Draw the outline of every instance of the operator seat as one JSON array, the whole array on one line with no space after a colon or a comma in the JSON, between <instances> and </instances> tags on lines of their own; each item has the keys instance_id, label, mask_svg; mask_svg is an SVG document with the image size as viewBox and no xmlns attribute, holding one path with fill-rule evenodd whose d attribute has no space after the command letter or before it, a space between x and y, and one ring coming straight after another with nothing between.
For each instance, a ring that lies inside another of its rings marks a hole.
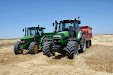
<instances>
[{"instance_id":1,"label":"operator seat","mask_svg":"<svg viewBox=\"0 0 113 75\"><path fill-rule=\"evenodd\" d=\"M64 28L63 31L69 31L68 28Z\"/></svg>"},{"instance_id":2,"label":"operator seat","mask_svg":"<svg viewBox=\"0 0 113 75\"><path fill-rule=\"evenodd\" d=\"M72 26L69 26L69 33L70 37L74 37L74 31Z\"/></svg>"}]
</instances>

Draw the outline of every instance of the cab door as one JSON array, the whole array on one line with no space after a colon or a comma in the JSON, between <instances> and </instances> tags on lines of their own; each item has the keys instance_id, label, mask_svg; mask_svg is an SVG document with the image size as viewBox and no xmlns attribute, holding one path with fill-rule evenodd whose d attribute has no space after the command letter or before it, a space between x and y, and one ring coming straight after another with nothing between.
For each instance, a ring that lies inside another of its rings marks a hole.
<instances>
[{"instance_id":1,"label":"cab door","mask_svg":"<svg viewBox=\"0 0 113 75\"><path fill-rule=\"evenodd\" d=\"M75 31L76 37L75 35L76 39L79 39L79 36L80 30L78 22L75 22Z\"/></svg>"}]
</instances>

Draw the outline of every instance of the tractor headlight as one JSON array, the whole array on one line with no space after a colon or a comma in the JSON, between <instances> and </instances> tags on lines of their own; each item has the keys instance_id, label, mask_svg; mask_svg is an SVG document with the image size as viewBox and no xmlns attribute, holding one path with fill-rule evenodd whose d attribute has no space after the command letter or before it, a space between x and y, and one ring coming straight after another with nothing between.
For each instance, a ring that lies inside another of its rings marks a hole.
<instances>
[{"instance_id":1,"label":"tractor headlight","mask_svg":"<svg viewBox=\"0 0 113 75\"><path fill-rule=\"evenodd\" d=\"M57 42L61 42L60 37L55 37L53 38L55 43Z\"/></svg>"},{"instance_id":2,"label":"tractor headlight","mask_svg":"<svg viewBox=\"0 0 113 75\"><path fill-rule=\"evenodd\" d=\"M54 42L61 42L61 40L54 40Z\"/></svg>"},{"instance_id":3,"label":"tractor headlight","mask_svg":"<svg viewBox=\"0 0 113 75\"><path fill-rule=\"evenodd\" d=\"M58 40L58 42L61 42L61 40Z\"/></svg>"},{"instance_id":4,"label":"tractor headlight","mask_svg":"<svg viewBox=\"0 0 113 75\"><path fill-rule=\"evenodd\" d=\"M57 42L57 40L54 40L54 42Z\"/></svg>"}]
</instances>

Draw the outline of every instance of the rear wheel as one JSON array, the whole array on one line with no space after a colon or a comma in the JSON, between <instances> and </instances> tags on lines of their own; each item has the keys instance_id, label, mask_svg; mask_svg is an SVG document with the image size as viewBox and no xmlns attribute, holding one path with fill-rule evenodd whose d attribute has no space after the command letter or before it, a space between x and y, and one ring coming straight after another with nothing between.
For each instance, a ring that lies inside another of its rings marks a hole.
<instances>
[{"instance_id":1,"label":"rear wheel","mask_svg":"<svg viewBox=\"0 0 113 75\"><path fill-rule=\"evenodd\" d=\"M21 49L19 49L19 44L20 46L21 42L17 42L14 47L14 53L16 54L20 54L24 51Z\"/></svg>"},{"instance_id":2,"label":"rear wheel","mask_svg":"<svg viewBox=\"0 0 113 75\"><path fill-rule=\"evenodd\" d=\"M82 48L78 51L81 53L86 51L86 46L85 35L83 33L83 35L80 42L80 48Z\"/></svg>"},{"instance_id":3,"label":"rear wheel","mask_svg":"<svg viewBox=\"0 0 113 75\"><path fill-rule=\"evenodd\" d=\"M90 41L88 41L90 40L86 41L86 48L89 48L90 46Z\"/></svg>"},{"instance_id":4,"label":"rear wheel","mask_svg":"<svg viewBox=\"0 0 113 75\"><path fill-rule=\"evenodd\" d=\"M90 39L90 41L90 47L92 44Z\"/></svg>"},{"instance_id":5,"label":"rear wheel","mask_svg":"<svg viewBox=\"0 0 113 75\"><path fill-rule=\"evenodd\" d=\"M37 53L39 48L37 43L35 42L31 42L29 46L29 53L32 54L36 54Z\"/></svg>"},{"instance_id":6,"label":"rear wheel","mask_svg":"<svg viewBox=\"0 0 113 75\"><path fill-rule=\"evenodd\" d=\"M77 41L69 41L67 44L66 49L65 47L66 52L66 56L67 55L69 59L73 59L75 54L79 55L78 54L78 45Z\"/></svg>"},{"instance_id":7,"label":"rear wheel","mask_svg":"<svg viewBox=\"0 0 113 75\"><path fill-rule=\"evenodd\" d=\"M48 39L49 38L45 37L42 42L42 45L48 40Z\"/></svg>"},{"instance_id":8,"label":"rear wheel","mask_svg":"<svg viewBox=\"0 0 113 75\"><path fill-rule=\"evenodd\" d=\"M43 54L44 55L48 56L49 57L54 55L54 54L51 50L52 42L48 41L44 43L42 48Z\"/></svg>"}]
</instances>

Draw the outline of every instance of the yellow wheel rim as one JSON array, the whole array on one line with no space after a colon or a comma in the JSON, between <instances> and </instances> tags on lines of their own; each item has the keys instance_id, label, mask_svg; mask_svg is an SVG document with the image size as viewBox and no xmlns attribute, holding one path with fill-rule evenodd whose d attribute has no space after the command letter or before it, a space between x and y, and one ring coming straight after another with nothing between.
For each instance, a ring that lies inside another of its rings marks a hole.
<instances>
[{"instance_id":1,"label":"yellow wheel rim","mask_svg":"<svg viewBox=\"0 0 113 75\"><path fill-rule=\"evenodd\" d=\"M21 49L17 51L19 51L20 54L23 50Z\"/></svg>"},{"instance_id":2,"label":"yellow wheel rim","mask_svg":"<svg viewBox=\"0 0 113 75\"><path fill-rule=\"evenodd\" d=\"M38 47L36 44L34 47L34 53L37 53Z\"/></svg>"}]
</instances>

